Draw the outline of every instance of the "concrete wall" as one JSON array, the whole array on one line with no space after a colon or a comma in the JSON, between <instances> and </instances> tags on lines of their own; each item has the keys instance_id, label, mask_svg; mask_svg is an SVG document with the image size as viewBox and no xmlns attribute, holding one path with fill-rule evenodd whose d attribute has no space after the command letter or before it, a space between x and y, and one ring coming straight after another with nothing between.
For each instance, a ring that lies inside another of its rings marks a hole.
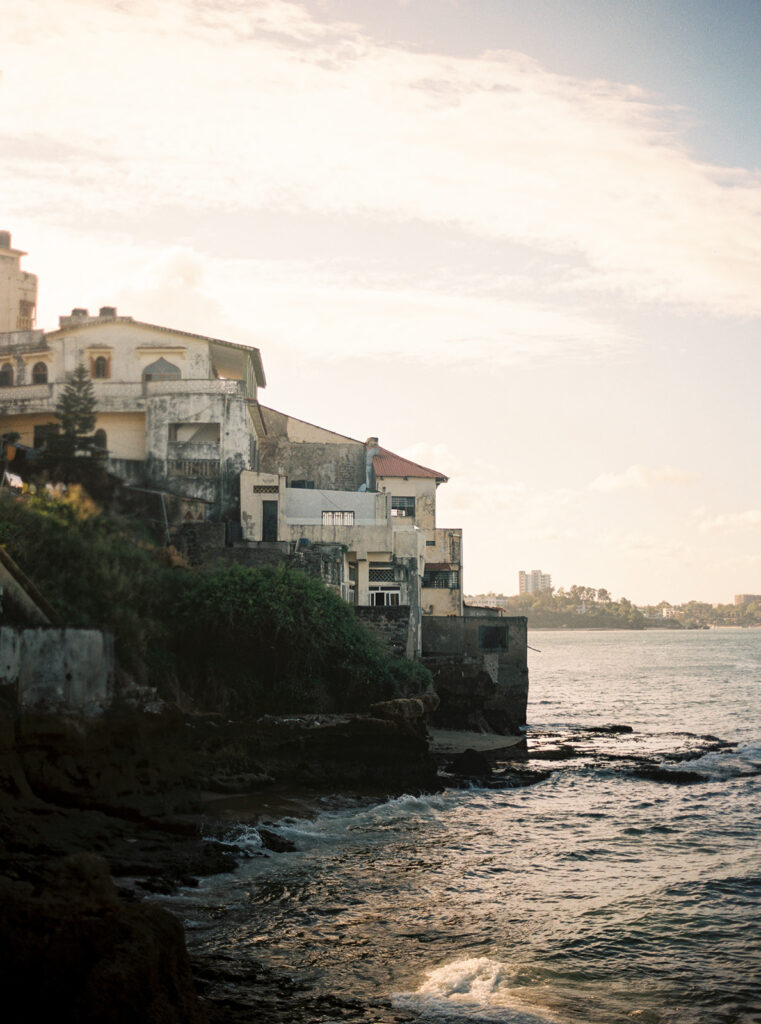
<instances>
[{"instance_id":1,"label":"concrete wall","mask_svg":"<svg viewBox=\"0 0 761 1024\"><path fill-rule=\"evenodd\" d=\"M432 671L441 702L437 722L451 728L485 727L501 733L515 732L525 723L528 691L527 644L527 621L525 617L507 617L495 615L490 617L451 617L425 616L422 620L423 661Z\"/></svg>"},{"instance_id":2,"label":"concrete wall","mask_svg":"<svg viewBox=\"0 0 761 1024\"><path fill-rule=\"evenodd\" d=\"M20 630L5 626L0 628L0 685L15 685L19 705L28 706L45 703L81 708L106 702L112 697L114 672L113 637L96 630L40 628Z\"/></svg>"}]
</instances>

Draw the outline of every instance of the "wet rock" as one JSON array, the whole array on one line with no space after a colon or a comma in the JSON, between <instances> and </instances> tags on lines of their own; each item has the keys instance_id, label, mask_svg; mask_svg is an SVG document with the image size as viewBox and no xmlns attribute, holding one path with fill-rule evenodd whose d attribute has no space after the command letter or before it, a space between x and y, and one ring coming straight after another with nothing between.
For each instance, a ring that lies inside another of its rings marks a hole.
<instances>
[{"instance_id":1,"label":"wet rock","mask_svg":"<svg viewBox=\"0 0 761 1024\"><path fill-rule=\"evenodd\" d=\"M257 826L257 831L262 841L264 848L276 853L289 852L293 852L297 849L294 843L280 836L271 829L261 826Z\"/></svg>"},{"instance_id":2,"label":"wet rock","mask_svg":"<svg viewBox=\"0 0 761 1024\"><path fill-rule=\"evenodd\" d=\"M591 734L632 734L634 731L632 727L627 725L613 724L608 725L587 727L584 731Z\"/></svg>"},{"instance_id":3,"label":"wet rock","mask_svg":"<svg viewBox=\"0 0 761 1024\"><path fill-rule=\"evenodd\" d=\"M471 747L461 753L454 756L449 763L448 770L458 776L470 779L486 779L492 775L492 767L487 757L483 753L476 751Z\"/></svg>"}]
</instances>

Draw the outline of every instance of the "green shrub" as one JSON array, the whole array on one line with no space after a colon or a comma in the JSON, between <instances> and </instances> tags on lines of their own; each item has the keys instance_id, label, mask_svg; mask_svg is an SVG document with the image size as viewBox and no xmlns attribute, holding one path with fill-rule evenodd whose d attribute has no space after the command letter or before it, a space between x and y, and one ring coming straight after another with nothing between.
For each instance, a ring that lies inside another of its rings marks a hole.
<instances>
[{"instance_id":1,"label":"green shrub","mask_svg":"<svg viewBox=\"0 0 761 1024\"><path fill-rule=\"evenodd\" d=\"M172 677L203 706L243 714L365 710L372 702L427 688L431 674L418 664L390 656L356 618L352 608L320 581L288 568L249 569L235 565L208 572L170 565L166 550L153 544L139 524L100 512L84 494L71 487L66 498L33 497L0 499L0 541L69 626L103 628L114 632L118 662L137 677L167 692Z\"/></svg>"}]
</instances>

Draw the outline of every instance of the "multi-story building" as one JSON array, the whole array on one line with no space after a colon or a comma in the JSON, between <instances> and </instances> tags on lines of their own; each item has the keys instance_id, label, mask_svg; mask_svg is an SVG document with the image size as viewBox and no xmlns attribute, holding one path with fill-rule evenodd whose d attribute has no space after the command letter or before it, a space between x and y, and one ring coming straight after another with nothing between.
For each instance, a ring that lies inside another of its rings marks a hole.
<instances>
[{"instance_id":1,"label":"multi-story building","mask_svg":"<svg viewBox=\"0 0 761 1024\"><path fill-rule=\"evenodd\" d=\"M37 297L37 276L20 270L20 259L27 253L11 248L11 234L7 231L0 231L0 333L33 330L35 324Z\"/></svg>"},{"instance_id":2,"label":"multi-story building","mask_svg":"<svg viewBox=\"0 0 761 1024\"><path fill-rule=\"evenodd\" d=\"M252 543L292 541L304 545L337 545L343 549L342 587L345 597L357 605L416 605L422 615L462 615L462 530L436 527L436 488L448 479L444 474L401 457L381 447L375 437L362 442L265 407L259 407L264 431L258 446L258 470L240 474L242 536Z\"/></svg>"},{"instance_id":3,"label":"multi-story building","mask_svg":"<svg viewBox=\"0 0 761 1024\"><path fill-rule=\"evenodd\" d=\"M552 589L552 579L550 574L545 574L540 570L532 570L531 572L519 571L519 594L530 593L549 593Z\"/></svg>"}]
</instances>

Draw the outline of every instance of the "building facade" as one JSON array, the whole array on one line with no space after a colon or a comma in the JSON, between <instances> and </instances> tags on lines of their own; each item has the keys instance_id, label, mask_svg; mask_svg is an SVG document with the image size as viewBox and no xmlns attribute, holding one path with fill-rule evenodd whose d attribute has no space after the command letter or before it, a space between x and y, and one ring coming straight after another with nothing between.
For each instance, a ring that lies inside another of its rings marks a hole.
<instances>
[{"instance_id":1,"label":"building facade","mask_svg":"<svg viewBox=\"0 0 761 1024\"><path fill-rule=\"evenodd\" d=\"M35 326L38 282L35 275L21 270L20 264L21 258L27 254L11 247L11 234L3 229L0 233L0 334L10 332L33 330Z\"/></svg>"},{"instance_id":2,"label":"building facade","mask_svg":"<svg viewBox=\"0 0 761 1024\"><path fill-rule=\"evenodd\" d=\"M531 572L519 571L519 594L548 593L552 592L552 579L550 574L546 574L539 570L532 570Z\"/></svg>"}]
</instances>

